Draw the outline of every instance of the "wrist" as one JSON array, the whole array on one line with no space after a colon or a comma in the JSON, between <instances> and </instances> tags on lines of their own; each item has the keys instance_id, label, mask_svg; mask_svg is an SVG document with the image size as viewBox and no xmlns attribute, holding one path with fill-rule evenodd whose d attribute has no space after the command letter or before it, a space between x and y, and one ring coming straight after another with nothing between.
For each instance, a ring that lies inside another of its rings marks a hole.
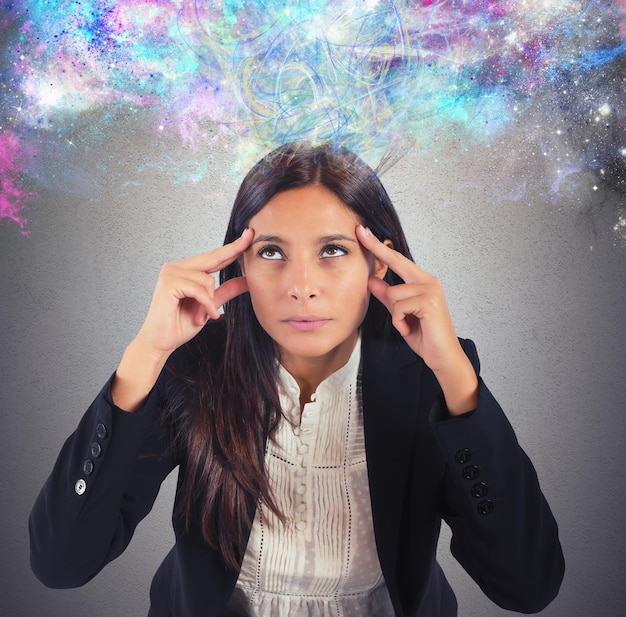
<instances>
[{"instance_id":1,"label":"wrist","mask_svg":"<svg viewBox=\"0 0 626 617\"><path fill-rule=\"evenodd\" d=\"M111 396L114 403L119 408L129 412L134 412L141 408L157 380L169 356L170 355L145 346L139 339L134 339L125 350L119 365L116 371L111 390Z\"/></svg>"},{"instance_id":2,"label":"wrist","mask_svg":"<svg viewBox=\"0 0 626 617\"><path fill-rule=\"evenodd\" d=\"M451 416L461 415L477 408L478 400L478 379L473 367L466 355L462 351L462 357L455 362L443 369L436 371L435 375L442 389L448 411Z\"/></svg>"},{"instance_id":3,"label":"wrist","mask_svg":"<svg viewBox=\"0 0 626 617\"><path fill-rule=\"evenodd\" d=\"M122 361L126 356L134 362L141 362L146 369L160 372L173 350L166 351L155 347L145 341L140 329L139 332L126 348L124 352Z\"/></svg>"}]
</instances>

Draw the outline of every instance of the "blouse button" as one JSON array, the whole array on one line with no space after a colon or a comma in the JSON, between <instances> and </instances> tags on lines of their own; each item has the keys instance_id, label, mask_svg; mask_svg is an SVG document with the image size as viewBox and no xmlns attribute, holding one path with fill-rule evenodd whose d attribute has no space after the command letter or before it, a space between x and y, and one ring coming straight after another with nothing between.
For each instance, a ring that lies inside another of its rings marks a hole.
<instances>
[{"instance_id":1,"label":"blouse button","mask_svg":"<svg viewBox=\"0 0 626 617\"><path fill-rule=\"evenodd\" d=\"M295 473L296 477L302 477L306 475L306 469L301 467L302 468L298 468Z\"/></svg>"},{"instance_id":2,"label":"blouse button","mask_svg":"<svg viewBox=\"0 0 626 617\"><path fill-rule=\"evenodd\" d=\"M84 494L86 490L86 485L87 487L85 480L81 478L76 482L75 487L75 491L78 495L82 495Z\"/></svg>"},{"instance_id":3,"label":"blouse button","mask_svg":"<svg viewBox=\"0 0 626 617\"><path fill-rule=\"evenodd\" d=\"M304 444L301 444L298 448L298 453L303 454L307 453L308 451L308 445Z\"/></svg>"},{"instance_id":4,"label":"blouse button","mask_svg":"<svg viewBox=\"0 0 626 617\"><path fill-rule=\"evenodd\" d=\"M295 526L296 528L297 529L301 531L305 529L307 525L306 521L298 521Z\"/></svg>"},{"instance_id":5,"label":"blouse button","mask_svg":"<svg viewBox=\"0 0 626 617\"><path fill-rule=\"evenodd\" d=\"M299 495L304 495L302 494L306 493L306 485L302 484L298 486L297 485L296 492Z\"/></svg>"},{"instance_id":6,"label":"blouse button","mask_svg":"<svg viewBox=\"0 0 626 617\"><path fill-rule=\"evenodd\" d=\"M299 436L300 434L300 429L299 427L295 427L293 430L293 432L295 436Z\"/></svg>"}]
</instances>

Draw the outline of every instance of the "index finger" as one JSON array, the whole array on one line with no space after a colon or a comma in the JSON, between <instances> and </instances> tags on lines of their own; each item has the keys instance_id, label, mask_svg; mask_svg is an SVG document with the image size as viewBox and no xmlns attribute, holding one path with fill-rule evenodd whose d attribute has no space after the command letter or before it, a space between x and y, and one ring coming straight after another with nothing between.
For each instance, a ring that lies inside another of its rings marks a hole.
<instances>
[{"instance_id":1,"label":"index finger","mask_svg":"<svg viewBox=\"0 0 626 617\"><path fill-rule=\"evenodd\" d=\"M358 225L356 229L356 234L359 241L363 247L369 251L379 260L386 265L406 282L413 282L417 283L424 282L430 275L405 256L377 239L368 227L367 228L362 225Z\"/></svg>"},{"instance_id":2,"label":"index finger","mask_svg":"<svg viewBox=\"0 0 626 617\"><path fill-rule=\"evenodd\" d=\"M192 268L204 271L208 273L216 273L232 263L245 252L250 245L254 237L254 229L246 228L240 237L235 240L216 249L197 255L186 260L188 265Z\"/></svg>"}]
</instances>

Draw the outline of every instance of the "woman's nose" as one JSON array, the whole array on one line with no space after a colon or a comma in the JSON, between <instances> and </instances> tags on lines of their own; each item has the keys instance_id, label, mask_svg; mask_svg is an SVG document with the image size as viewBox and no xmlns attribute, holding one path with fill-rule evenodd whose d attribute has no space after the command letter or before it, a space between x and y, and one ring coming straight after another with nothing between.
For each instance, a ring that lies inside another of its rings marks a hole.
<instances>
[{"instance_id":1,"label":"woman's nose","mask_svg":"<svg viewBox=\"0 0 626 617\"><path fill-rule=\"evenodd\" d=\"M307 300L315 298L319 293L319 278L316 273L315 265L302 261L292 262L289 275L289 281L288 285L289 295L296 300Z\"/></svg>"}]
</instances>

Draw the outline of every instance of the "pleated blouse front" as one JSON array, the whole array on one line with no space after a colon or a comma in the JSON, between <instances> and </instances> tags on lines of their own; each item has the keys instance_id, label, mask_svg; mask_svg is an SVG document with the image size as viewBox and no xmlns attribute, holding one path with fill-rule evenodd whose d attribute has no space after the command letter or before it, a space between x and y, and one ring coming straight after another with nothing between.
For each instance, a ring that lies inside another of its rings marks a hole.
<instances>
[{"instance_id":1,"label":"pleated blouse front","mask_svg":"<svg viewBox=\"0 0 626 617\"><path fill-rule=\"evenodd\" d=\"M369 615L386 617L394 614L378 560L373 529L358 378L360 359L360 340L346 365L323 381L300 414L299 389L295 379L280 366L279 392L284 414L273 441L267 443L266 464L277 505L286 518L284 524L262 503L258 507L233 600L245 615L269 617L363 617Z\"/></svg>"}]
</instances>

